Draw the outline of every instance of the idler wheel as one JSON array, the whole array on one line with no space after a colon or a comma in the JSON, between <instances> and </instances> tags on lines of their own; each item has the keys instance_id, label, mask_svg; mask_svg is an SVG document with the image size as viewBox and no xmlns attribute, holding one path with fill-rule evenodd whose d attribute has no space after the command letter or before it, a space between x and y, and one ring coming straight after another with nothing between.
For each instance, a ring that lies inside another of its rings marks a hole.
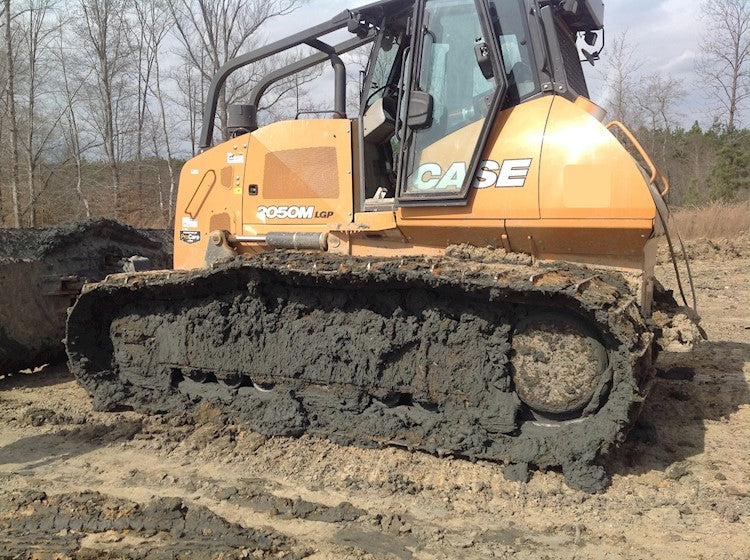
<instances>
[{"instance_id":1,"label":"idler wheel","mask_svg":"<svg viewBox=\"0 0 750 560\"><path fill-rule=\"evenodd\" d=\"M581 319L561 313L550 312L533 315L520 322L513 335L511 360L513 381L519 398L534 411L557 415L574 413L585 407L597 393L608 366L607 352L590 327Z\"/></svg>"}]
</instances>

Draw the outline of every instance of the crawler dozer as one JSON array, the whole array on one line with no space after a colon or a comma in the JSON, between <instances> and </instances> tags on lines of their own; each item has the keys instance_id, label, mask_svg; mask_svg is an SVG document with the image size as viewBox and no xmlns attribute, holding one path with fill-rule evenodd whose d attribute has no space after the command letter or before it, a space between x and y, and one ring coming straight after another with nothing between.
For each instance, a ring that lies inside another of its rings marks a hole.
<instances>
[{"instance_id":1,"label":"crawler dozer","mask_svg":"<svg viewBox=\"0 0 750 560\"><path fill-rule=\"evenodd\" d=\"M596 61L604 8L600 0L386 0L344 12L327 22L229 61L214 77L206 100L201 136L202 152L183 167L177 200L173 270L116 275L84 288L68 319L67 348L71 369L102 410L122 408L169 413L210 402L267 436L315 434L342 444L403 446L432 453L504 462L509 476L526 480L530 468L561 468L569 485L594 492L606 488L607 476L599 455L624 439L652 382L656 332L652 320L656 246L665 231L667 182L623 124L606 124L604 111L590 101L581 63ZM273 83L327 61L334 67L333 110L322 118L299 118L258 126L260 99ZM242 67L306 44L312 54L261 79L246 104L228 107L229 140L212 146L219 96L227 77ZM372 53L363 76L359 114L347 118L345 53L370 45ZM346 28L352 36L338 45L323 41L326 35Z\"/></svg>"}]
</instances>

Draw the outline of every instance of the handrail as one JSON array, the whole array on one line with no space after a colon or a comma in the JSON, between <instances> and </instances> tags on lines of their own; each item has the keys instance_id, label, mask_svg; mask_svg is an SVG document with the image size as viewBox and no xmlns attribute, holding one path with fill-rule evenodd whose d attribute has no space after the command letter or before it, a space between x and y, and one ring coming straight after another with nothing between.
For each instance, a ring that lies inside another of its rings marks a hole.
<instances>
[{"instance_id":1,"label":"handrail","mask_svg":"<svg viewBox=\"0 0 750 560\"><path fill-rule=\"evenodd\" d=\"M635 147L646 164L649 168L651 173L650 182L655 185L658 178L664 187L660 194L663 199L670 191L670 185L668 180L659 170L635 136L622 122L617 121L613 121L605 126L609 130L616 126L628 139Z\"/></svg>"},{"instance_id":2,"label":"handrail","mask_svg":"<svg viewBox=\"0 0 750 560\"><path fill-rule=\"evenodd\" d=\"M325 53L332 62L339 78L336 91L339 101L337 112L345 117L345 83L341 88L345 75L343 65L337 55L342 53L337 50L341 45L332 48L318 41L321 37L347 27L354 32L358 32L361 19L365 18L365 31L370 18L381 19L386 11L405 8L401 4L408 5L411 0L380 0L353 10L345 10L327 22L320 24L259 48L249 53L238 56L227 61L216 72L211 81L203 110L202 125L199 141L199 147L204 150L210 147L213 139L214 123L219 101L219 96L226 81L231 74L243 67L280 53L305 44L317 49L324 47Z\"/></svg>"},{"instance_id":3,"label":"handrail","mask_svg":"<svg viewBox=\"0 0 750 560\"><path fill-rule=\"evenodd\" d=\"M294 63L279 69L265 76L255 87L250 95L250 103L258 107L260 106L260 100L271 85L280 80L324 62L331 58L330 53L319 51L309 56ZM372 33L363 38L356 37L335 46L331 50L337 55L341 55L360 47L374 40L374 35Z\"/></svg>"}]
</instances>

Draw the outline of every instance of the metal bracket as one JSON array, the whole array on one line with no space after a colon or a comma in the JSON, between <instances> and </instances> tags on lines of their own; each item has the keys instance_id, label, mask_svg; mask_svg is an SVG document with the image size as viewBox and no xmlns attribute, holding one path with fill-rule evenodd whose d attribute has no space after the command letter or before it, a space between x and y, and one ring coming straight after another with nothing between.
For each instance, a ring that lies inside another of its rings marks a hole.
<instances>
[{"instance_id":1,"label":"metal bracket","mask_svg":"<svg viewBox=\"0 0 750 560\"><path fill-rule=\"evenodd\" d=\"M237 256L237 252L229 243L229 232L218 230L209 234L208 238L208 242L204 259L206 266L210 266L217 262Z\"/></svg>"},{"instance_id":2,"label":"metal bracket","mask_svg":"<svg viewBox=\"0 0 750 560\"><path fill-rule=\"evenodd\" d=\"M568 92L568 88L566 84L559 82L546 82L542 84L542 91L547 92L553 91L559 94L563 94Z\"/></svg>"}]
</instances>

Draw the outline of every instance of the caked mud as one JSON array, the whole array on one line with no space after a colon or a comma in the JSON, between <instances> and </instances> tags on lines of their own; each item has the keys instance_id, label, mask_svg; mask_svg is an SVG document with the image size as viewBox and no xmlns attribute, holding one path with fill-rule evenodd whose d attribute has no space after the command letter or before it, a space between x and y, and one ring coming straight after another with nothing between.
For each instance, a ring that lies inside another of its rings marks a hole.
<instances>
[{"instance_id":1,"label":"caked mud","mask_svg":"<svg viewBox=\"0 0 750 560\"><path fill-rule=\"evenodd\" d=\"M52 366L40 372L0 375L0 510L20 519L28 511L8 505L21 494L44 492L49 498L93 493L146 506L162 498L179 498L185 508L205 507L219 517L253 531L282 535L318 560L418 559L423 560L541 560L642 560L646 558L746 560L750 544L750 327L747 274L750 260L717 258L693 263L699 302L708 340L689 353L659 352L656 379L636 424L624 443L601 457L614 481L606 493L590 494L570 489L556 470L532 471L528 484L509 481L501 463L440 457L392 446L381 449L342 447L318 436L264 437L218 404L205 403L176 414L92 411L91 399L64 367ZM37 558L128 558L143 539L150 546L161 537L137 533L133 541L127 532L90 533L81 539L83 553L70 553L71 547L55 546L62 530L35 530L34 549L29 548L30 536L19 530L10 538L0 525L0 557L24 557L21 551L48 551ZM213 558L201 537L190 531L180 538L197 543L193 557ZM677 289L670 266L657 268L657 275L667 289ZM90 507L90 526L97 524L100 510ZM221 548L222 538L211 543Z\"/></svg>"},{"instance_id":2,"label":"caked mud","mask_svg":"<svg viewBox=\"0 0 750 560\"><path fill-rule=\"evenodd\" d=\"M149 268L168 268L171 264L171 251L156 232L139 231L110 220L94 220L61 226L41 229L0 229L0 374L61 360L64 356L63 340L67 309L73 302L84 283L103 279L106 275L131 269L146 261L133 261L132 256L148 259Z\"/></svg>"},{"instance_id":3,"label":"caked mud","mask_svg":"<svg viewBox=\"0 0 750 560\"><path fill-rule=\"evenodd\" d=\"M91 492L60 494L48 496L43 492L26 491L13 494L0 501L0 550L4 557L17 559L56 558L111 558L141 560L159 560L179 557L184 559L223 558L228 560L244 558L268 558L294 560L307 557L309 553L303 550L293 550L294 541L269 529L256 530L231 523L201 505L185 504L180 498L159 498L144 504Z\"/></svg>"},{"instance_id":4,"label":"caked mud","mask_svg":"<svg viewBox=\"0 0 750 560\"><path fill-rule=\"evenodd\" d=\"M155 412L188 410L203 402L213 403L262 434L296 436L307 433L328 438L337 443L370 446L396 445L436 454L505 462L510 476L527 479L530 467L562 467L568 485L596 492L605 488L609 479L597 462L601 452L622 441L634 421L653 377L653 336L638 310L632 284L620 274L567 264L503 262L502 258L363 259L278 252L249 259L237 259L200 271L118 275L85 289L68 318L67 350L72 370L100 410L132 409ZM532 391L519 399L515 380L532 379L535 373L567 368L581 360L574 352L550 352L571 341L560 335L544 338L544 347L534 348L532 335L514 345L515 334L548 328L552 324L564 325L562 332L573 331L573 349L592 348L584 359L599 356L599 369L585 369L586 390L566 396L559 391ZM530 375L519 370L531 364Z\"/></svg>"}]
</instances>

